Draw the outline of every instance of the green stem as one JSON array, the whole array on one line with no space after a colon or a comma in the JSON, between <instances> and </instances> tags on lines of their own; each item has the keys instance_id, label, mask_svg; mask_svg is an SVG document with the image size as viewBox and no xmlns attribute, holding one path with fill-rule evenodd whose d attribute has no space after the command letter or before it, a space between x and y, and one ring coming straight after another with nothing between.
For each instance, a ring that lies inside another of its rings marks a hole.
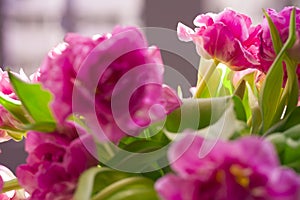
<instances>
[{"instance_id":1,"label":"green stem","mask_svg":"<svg viewBox=\"0 0 300 200\"><path fill-rule=\"evenodd\" d=\"M1 192L4 193L9 191L22 189L22 188L19 184L18 180L16 179L12 179L12 180L4 182L4 184L3 188Z\"/></svg>"},{"instance_id":2,"label":"green stem","mask_svg":"<svg viewBox=\"0 0 300 200\"><path fill-rule=\"evenodd\" d=\"M214 60L207 70L206 70L204 74L201 73L201 61L200 63L198 75L198 81L195 96L194 94L194 98L200 98L202 93L206 87L209 80L216 68L220 61Z\"/></svg>"}]
</instances>

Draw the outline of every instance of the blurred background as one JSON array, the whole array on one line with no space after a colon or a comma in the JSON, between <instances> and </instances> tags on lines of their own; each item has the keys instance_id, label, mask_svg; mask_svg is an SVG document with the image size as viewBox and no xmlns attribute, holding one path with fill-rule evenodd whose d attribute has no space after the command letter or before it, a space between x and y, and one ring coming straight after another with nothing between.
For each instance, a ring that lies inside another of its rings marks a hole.
<instances>
[{"instance_id":1,"label":"blurred background","mask_svg":"<svg viewBox=\"0 0 300 200\"><path fill-rule=\"evenodd\" d=\"M286 0L276 1L272 0L256 1L246 0L242 1L238 0L209 0L193 1L171 0L156 1L154 0L124 0L120 1L98 0L52 0L48 1L34 0L0 0L0 66L4 69L8 67L17 72L21 67L28 75L34 72L38 67L49 50L54 46L63 40L65 33L70 32L77 32L86 35L91 35L100 33L110 32L115 25L133 25L141 27L157 27L154 29L144 29L150 45L155 44L161 48L164 64L175 70L189 82L187 83L174 83L174 76L166 70L165 81L175 88L179 85L183 86L183 91L188 91L189 86L196 83L197 68L199 59L197 55L193 44L181 42L177 39L176 32L176 28L179 21L193 28L193 20L198 14L210 12L219 12L227 6L251 16L255 24L260 22L262 18L262 8L272 7L278 11L287 5L294 5L299 7L300 0ZM17 165L25 162L26 155L23 149L23 142L16 143L10 141L1 144L0 164L4 164L9 167L14 171ZM187 96L190 94L183 94Z\"/></svg>"}]
</instances>

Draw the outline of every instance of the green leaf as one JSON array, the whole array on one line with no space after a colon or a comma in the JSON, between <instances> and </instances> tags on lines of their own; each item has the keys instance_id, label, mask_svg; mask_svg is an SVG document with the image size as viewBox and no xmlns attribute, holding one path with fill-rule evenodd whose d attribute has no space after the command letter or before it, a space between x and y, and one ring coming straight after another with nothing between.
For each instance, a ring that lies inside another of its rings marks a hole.
<instances>
[{"instance_id":1,"label":"green leaf","mask_svg":"<svg viewBox=\"0 0 300 200\"><path fill-rule=\"evenodd\" d=\"M154 185L153 181L147 178L141 177L129 177L116 182L110 185L101 191L92 198L92 200L134 200L138 199L153 200L158 200L158 197L154 189Z\"/></svg>"},{"instance_id":2,"label":"green leaf","mask_svg":"<svg viewBox=\"0 0 300 200\"><path fill-rule=\"evenodd\" d=\"M234 108L236 114L236 118L239 120L246 122L247 120L246 112L244 108L243 104L241 100L238 96L233 96Z\"/></svg>"},{"instance_id":3,"label":"green leaf","mask_svg":"<svg viewBox=\"0 0 300 200\"><path fill-rule=\"evenodd\" d=\"M282 91L283 77L283 70L281 62L281 60L277 60L277 62L274 62L271 67L266 77L261 89L261 94L259 99L259 103L262 110L263 126L263 131L265 131L272 125L274 114L275 116L276 112L282 113L282 111L281 110L277 110L278 108L278 104L280 103L280 99Z\"/></svg>"},{"instance_id":4,"label":"green leaf","mask_svg":"<svg viewBox=\"0 0 300 200\"><path fill-rule=\"evenodd\" d=\"M282 87L281 89L283 72L282 63L283 59L287 56L286 52L288 48L291 48L295 42L296 38L295 17L295 9L293 9L291 14L290 23L290 29L289 36L287 40L284 44L273 63L267 75L262 87L261 94L259 101L262 111L263 124L262 128L262 132L269 130L267 129L280 120L285 106L286 101L290 102L290 93L295 91L293 89L289 89L289 91L284 90L283 95L281 97L282 91ZM272 38L278 36L271 31ZM273 42L274 45L278 45L275 40ZM291 96L295 98L295 94ZM289 81L293 83L295 81ZM291 88L289 87L287 86L286 88ZM289 80L291 77L288 77ZM272 23L270 26L272 27ZM272 101L268 100L272 99ZM291 101L294 102L295 100Z\"/></svg>"},{"instance_id":5,"label":"green leaf","mask_svg":"<svg viewBox=\"0 0 300 200\"><path fill-rule=\"evenodd\" d=\"M294 61L289 57L287 52L285 51L283 55L283 58L286 64L287 76L288 78L283 93L280 106L283 108L286 106L286 114L287 114L297 106L298 100L299 87L298 84L298 79L296 71L298 64L296 61ZM284 48L287 50L293 46L297 38L296 27L295 8L294 8L291 13L289 31L289 36L286 43L285 44Z\"/></svg>"},{"instance_id":6,"label":"green leaf","mask_svg":"<svg viewBox=\"0 0 300 200\"><path fill-rule=\"evenodd\" d=\"M282 41L280 37L280 35L275 25L270 17L267 12L263 9L264 14L268 22L268 23L270 30L273 46L274 49L277 55L279 53L283 45Z\"/></svg>"},{"instance_id":7,"label":"green leaf","mask_svg":"<svg viewBox=\"0 0 300 200\"><path fill-rule=\"evenodd\" d=\"M14 139L16 141L21 141L26 134L25 132L17 130L10 130L6 129L6 130L4 129L10 137ZM3 127L0 128L3 130Z\"/></svg>"},{"instance_id":8,"label":"green leaf","mask_svg":"<svg viewBox=\"0 0 300 200\"><path fill-rule=\"evenodd\" d=\"M231 96L226 96L224 97L211 98L193 99L194 98L186 99L182 99L183 103L181 107L177 109L168 115L164 128L169 132L175 132L173 133L181 132L186 129L190 129L197 130L205 127L217 121L223 113L225 111L227 103L231 100Z\"/></svg>"},{"instance_id":9,"label":"green leaf","mask_svg":"<svg viewBox=\"0 0 300 200\"><path fill-rule=\"evenodd\" d=\"M87 170L80 176L77 189L75 192L74 199L77 200L104 200L135 199L157 199L157 196L153 186L154 182L150 179L132 174L114 170L107 168L95 167Z\"/></svg>"},{"instance_id":10,"label":"green leaf","mask_svg":"<svg viewBox=\"0 0 300 200\"><path fill-rule=\"evenodd\" d=\"M55 120L49 108L49 104L52 98L51 93L43 89L41 85L39 84L28 83L20 79L10 72L8 72L11 84L13 85L15 92L22 103L22 104L26 110L32 118L37 124L46 122L50 124L54 124ZM39 125L35 125L33 126L37 126Z\"/></svg>"},{"instance_id":11,"label":"green leaf","mask_svg":"<svg viewBox=\"0 0 300 200\"><path fill-rule=\"evenodd\" d=\"M56 123L54 122L43 121L39 122L25 125L21 128L24 130L32 130L40 132L45 132L45 133L49 132L53 132L54 131L56 127Z\"/></svg>"},{"instance_id":12,"label":"green leaf","mask_svg":"<svg viewBox=\"0 0 300 200\"><path fill-rule=\"evenodd\" d=\"M273 134L277 132L283 132L299 124L300 124L300 107L297 107L292 111L282 120L272 126L264 135L269 135Z\"/></svg>"},{"instance_id":13,"label":"green leaf","mask_svg":"<svg viewBox=\"0 0 300 200\"><path fill-rule=\"evenodd\" d=\"M226 109L223 113L221 117L213 124L205 128L198 131L197 130L197 134L202 136L205 138L209 138L215 140L219 139L228 140L233 137L235 133L239 133L247 127L245 122L240 120L239 118L244 119L245 116L242 116L238 117L237 114L244 115L246 114L241 110L237 112L237 108L238 109L242 109L242 104L236 102L239 102L237 97L233 97L233 101L231 101L227 106L226 104ZM236 106L234 103L238 104Z\"/></svg>"},{"instance_id":14,"label":"green leaf","mask_svg":"<svg viewBox=\"0 0 300 200\"><path fill-rule=\"evenodd\" d=\"M0 104L8 111L18 120L23 123L28 123L28 119L26 117L26 113L25 113L22 105L20 101L12 99L8 97L2 93L0 93Z\"/></svg>"},{"instance_id":15,"label":"green leaf","mask_svg":"<svg viewBox=\"0 0 300 200\"><path fill-rule=\"evenodd\" d=\"M267 137L267 139L271 141L275 146L281 162L281 164L286 166L292 168L298 172L300 172L300 124L298 124L281 133L279 132L273 134Z\"/></svg>"},{"instance_id":16,"label":"green leaf","mask_svg":"<svg viewBox=\"0 0 300 200\"><path fill-rule=\"evenodd\" d=\"M247 99L248 101L247 106L250 108L251 112L251 128L250 132L256 134L258 134L261 127L262 121L262 116L261 111L259 107L257 98L254 94L253 89L255 89L253 85L251 88L250 84L246 83L247 89Z\"/></svg>"},{"instance_id":17,"label":"green leaf","mask_svg":"<svg viewBox=\"0 0 300 200\"><path fill-rule=\"evenodd\" d=\"M207 60L201 57L198 72L198 79L196 89L195 98L211 97L210 96L210 92L211 88L208 87L207 84L214 73L217 66L218 66L219 62L215 60ZM208 93L203 91L208 89L209 90Z\"/></svg>"},{"instance_id":18,"label":"green leaf","mask_svg":"<svg viewBox=\"0 0 300 200\"><path fill-rule=\"evenodd\" d=\"M93 195L97 194L97 193L113 183L128 177L132 176L132 174L122 172L107 168L95 167L89 169L82 173L79 179L77 190L75 192L74 198L80 200L90 200Z\"/></svg>"}]
</instances>

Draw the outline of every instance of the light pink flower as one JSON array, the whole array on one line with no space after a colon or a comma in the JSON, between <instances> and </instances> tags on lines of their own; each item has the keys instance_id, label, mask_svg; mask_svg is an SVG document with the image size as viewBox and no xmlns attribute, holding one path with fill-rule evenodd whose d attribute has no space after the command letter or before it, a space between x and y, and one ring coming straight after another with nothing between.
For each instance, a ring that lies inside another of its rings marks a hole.
<instances>
[{"instance_id":1,"label":"light pink flower","mask_svg":"<svg viewBox=\"0 0 300 200\"><path fill-rule=\"evenodd\" d=\"M198 54L207 59L215 59L227 65L234 70L241 70L249 68L255 68L259 63L257 56L259 41L258 35L260 32L260 26L253 26L250 17L227 8L219 14L209 13L197 16L194 21L194 25L198 28L194 30L180 23L178 25L177 30L179 38L183 41L193 41L196 45Z\"/></svg>"}]
</instances>

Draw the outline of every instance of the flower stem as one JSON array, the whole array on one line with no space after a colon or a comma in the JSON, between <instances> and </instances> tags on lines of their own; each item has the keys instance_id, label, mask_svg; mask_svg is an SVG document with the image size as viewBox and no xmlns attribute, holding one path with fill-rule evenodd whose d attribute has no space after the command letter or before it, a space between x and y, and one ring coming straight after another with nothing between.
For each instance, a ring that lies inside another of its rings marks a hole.
<instances>
[{"instance_id":1,"label":"flower stem","mask_svg":"<svg viewBox=\"0 0 300 200\"><path fill-rule=\"evenodd\" d=\"M17 179L12 179L12 180L4 182L4 186L1 192L3 193L13 190L18 190L23 188L19 185L19 183Z\"/></svg>"},{"instance_id":2,"label":"flower stem","mask_svg":"<svg viewBox=\"0 0 300 200\"><path fill-rule=\"evenodd\" d=\"M208 68L209 69L205 69L205 71L202 75L202 69L201 71L202 66L202 62L200 62L198 74L198 80L196 90L194 97L195 98L200 98L202 93L206 87L209 80L216 68L220 61L214 60Z\"/></svg>"}]
</instances>

